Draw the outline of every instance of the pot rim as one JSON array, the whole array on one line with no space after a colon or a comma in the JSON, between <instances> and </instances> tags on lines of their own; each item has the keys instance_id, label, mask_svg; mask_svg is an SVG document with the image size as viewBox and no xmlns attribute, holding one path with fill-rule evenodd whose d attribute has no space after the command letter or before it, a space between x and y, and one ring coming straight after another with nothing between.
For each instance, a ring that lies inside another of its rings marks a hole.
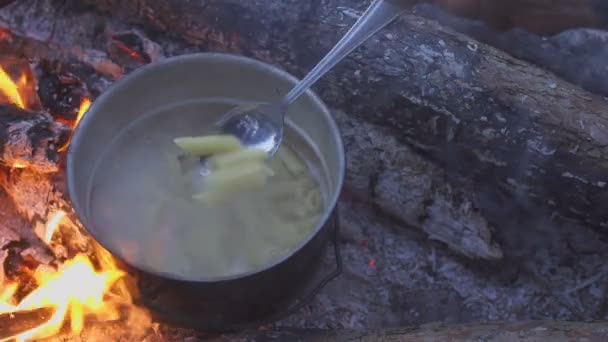
<instances>
[{"instance_id":1,"label":"pot rim","mask_svg":"<svg viewBox=\"0 0 608 342\"><path fill-rule=\"evenodd\" d=\"M336 189L330 197L323 214L310 234L294 247L290 252L266 265L247 272L227 276L213 277L202 279L183 278L173 274L165 273L126 261L116 249L109 247L113 244L107 244L87 227L91 226L86 215L86 203L71 200L77 197L74 190L76 187L75 180L72 176L73 170L77 167L73 158L75 146L85 138L82 127L89 125L92 115L85 114L73 130L71 141L67 151L66 166L67 190L72 207L84 228L98 244L124 263L135 270L163 278L183 282L204 284L209 283L217 283L246 278L268 271L290 259L309 243L314 237L318 235L333 214L344 185L346 170L346 155L341 132L334 117L328 107L313 90L309 89L306 94L314 103L328 118L330 129L337 138L337 147L340 155L338 163L338 175ZM251 65L295 84L300 80L290 73L274 65L252 58L233 54L210 52L203 53L192 53L169 57L141 67L126 75L106 89L91 105L87 112L95 113L102 103L108 101L114 93L128 86L129 81L133 81L145 73L153 72L155 69L167 64L194 60L221 61L227 61Z\"/></svg>"}]
</instances>

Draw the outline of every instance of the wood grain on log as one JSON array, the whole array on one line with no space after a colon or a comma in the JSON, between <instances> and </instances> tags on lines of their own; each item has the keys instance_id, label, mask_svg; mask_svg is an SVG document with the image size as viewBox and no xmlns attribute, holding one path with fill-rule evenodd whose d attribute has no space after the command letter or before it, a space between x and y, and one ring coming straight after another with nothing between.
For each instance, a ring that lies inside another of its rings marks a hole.
<instances>
[{"instance_id":1,"label":"wood grain on log","mask_svg":"<svg viewBox=\"0 0 608 342\"><path fill-rule=\"evenodd\" d=\"M347 110L349 114L390 128L395 136L425 152L428 156L456 174L474 180L481 186L503 189L523 201L552 206L561 214L579 219L593 226L608 227L608 212L601 206L608 198L608 101L561 80L557 76L427 20L408 15L373 39L343 62L315 88L330 105ZM322 57L355 20L366 4L352 0L332 1L329 7L325 1L207 1L203 3L181 0L168 2L163 0L94 0L94 5L109 10L114 15L172 33L206 50L223 51L248 55L280 65L300 77Z\"/></svg>"},{"instance_id":2,"label":"wood grain on log","mask_svg":"<svg viewBox=\"0 0 608 342\"><path fill-rule=\"evenodd\" d=\"M70 128L53 120L51 116L45 113L28 111L11 105L0 105L0 162L12 168L27 168L39 172L46 173L58 171L59 156L57 149L65 145L69 138Z\"/></svg>"}]
</instances>

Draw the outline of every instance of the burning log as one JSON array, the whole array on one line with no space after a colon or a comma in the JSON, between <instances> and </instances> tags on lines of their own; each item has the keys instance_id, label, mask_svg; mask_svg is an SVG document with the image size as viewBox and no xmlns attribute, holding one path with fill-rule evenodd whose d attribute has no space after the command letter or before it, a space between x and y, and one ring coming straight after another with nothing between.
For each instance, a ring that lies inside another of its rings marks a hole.
<instances>
[{"instance_id":1,"label":"burning log","mask_svg":"<svg viewBox=\"0 0 608 342\"><path fill-rule=\"evenodd\" d=\"M477 186L507 192L523 203L547 204L563 215L576 218L592 226L608 227L608 213L602 207L607 195L608 101L560 79L555 75L424 19L405 15L402 20L385 31L345 61L319 84L317 90L329 104L344 109L351 115L387 127L398 139L415 147L456 175L475 180ZM330 6L298 1L208 1L204 2L151 0L105 0L90 2L119 16L160 30L170 28L173 34L208 50L225 51L252 56L279 65L301 77L330 48L353 22L365 5L353 0L333 1Z\"/></svg>"},{"instance_id":2,"label":"burning log","mask_svg":"<svg viewBox=\"0 0 608 342\"><path fill-rule=\"evenodd\" d=\"M14 313L0 313L0 336L0 340L4 341L29 330L35 328L48 320L52 313L52 310L47 308L42 308L34 310L22 311ZM0 312L3 310L0 307Z\"/></svg>"},{"instance_id":3,"label":"burning log","mask_svg":"<svg viewBox=\"0 0 608 342\"><path fill-rule=\"evenodd\" d=\"M57 150L68 142L70 131L70 127L54 121L50 115L40 112L36 113L10 105L0 105L0 162L12 168L26 168L43 173L54 172L58 171L59 154Z\"/></svg>"}]
</instances>

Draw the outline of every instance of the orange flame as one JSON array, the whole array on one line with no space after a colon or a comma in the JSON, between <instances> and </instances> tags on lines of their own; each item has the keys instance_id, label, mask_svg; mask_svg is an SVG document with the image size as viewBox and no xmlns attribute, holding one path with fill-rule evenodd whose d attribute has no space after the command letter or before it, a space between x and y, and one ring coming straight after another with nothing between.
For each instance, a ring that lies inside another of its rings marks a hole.
<instances>
[{"instance_id":1,"label":"orange flame","mask_svg":"<svg viewBox=\"0 0 608 342\"><path fill-rule=\"evenodd\" d=\"M74 127L76 127L84 115L90 107L91 105L91 100L87 97L83 97L80 105L78 114L74 124ZM70 137L65 145L59 148L58 149L59 152L64 152L68 148L71 141L71 135Z\"/></svg>"},{"instance_id":2,"label":"orange flame","mask_svg":"<svg viewBox=\"0 0 608 342\"><path fill-rule=\"evenodd\" d=\"M110 305L104 305L104 295L115 282L122 277L123 273L115 271L96 272L89 259L84 255L80 254L63 265L56 271L43 271L36 274L36 281L40 286L21 301L18 305L11 307L10 303L5 303L1 306L6 309L2 313L13 313L19 311L47 308L54 308L54 313L48 321L35 328L29 330L18 335L7 338L3 341L15 339L19 341L25 341L31 339L47 338L59 332L66 319L70 319L71 330L76 334L83 330L85 315L90 314L97 316L118 316L117 307ZM12 285L2 294L5 296L15 290L16 286Z\"/></svg>"},{"instance_id":3,"label":"orange flame","mask_svg":"<svg viewBox=\"0 0 608 342\"><path fill-rule=\"evenodd\" d=\"M87 112L91 105L91 100L87 97L83 97L85 98L82 98L81 102L77 116L74 126L78 125L78 124L86 112Z\"/></svg>"},{"instance_id":4,"label":"orange flame","mask_svg":"<svg viewBox=\"0 0 608 342\"><path fill-rule=\"evenodd\" d=\"M20 108L25 108L24 102L19 92L19 84L25 84L26 80L25 75L23 75L18 83L13 82L13 81L6 71L0 66L0 92L7 96L10 102L14 104Z\"/></svg>"},{"instance_id":5,"label":"orange flame","mask_svg":"<svg viewBox=\"0 0 608 342\"><path fill-rule=\"evenodd\" d=\"M39 268L34 276L38 287L17 304L12 303L11 300L17 289L17 284L9 284L0 294L0 314L9 314L24 311L48 308L53 310L52 316L44 323L34 328L14 336L7 338L1 341L14 340L23 341L50 337L58 333L69 318L71 332L78 333L82 331L86 317L93 316L101 320L115 319L120 316L118 310L119 302L106 299L111 287L125 275L112 264L105 263L103 271L96 271L90 260L84 254L80 254L65 263L56 270ZM66 216L64 212L57 212L46 226L51 228L46 237L50 240L60 221Z\"/></svg>"}]
</instances>

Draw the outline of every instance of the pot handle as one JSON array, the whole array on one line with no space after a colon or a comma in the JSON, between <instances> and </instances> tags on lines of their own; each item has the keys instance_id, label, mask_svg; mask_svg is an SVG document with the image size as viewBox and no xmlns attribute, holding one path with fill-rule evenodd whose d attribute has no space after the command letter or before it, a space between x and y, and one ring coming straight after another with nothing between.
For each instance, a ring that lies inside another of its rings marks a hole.
<instances>
[{"instance_id":1,"label":"pot handle","mask_svg":"<svg viewBox=\"0 0 608 342\"><path fill-rule=\"evenodd\" d=\"M287 317L301 310L305 306L311 303L320 291L329 283L342 274L343 268L343 264L339 242L340 220L339 208L337 204L333 213L333 234L332 241L334 249L334 256L336 263L336 269L325 277L313 288L305 295L300 298L296 304L284 310L278 312L266 320L271 323Z\"/></svg>"}]
</instances>

